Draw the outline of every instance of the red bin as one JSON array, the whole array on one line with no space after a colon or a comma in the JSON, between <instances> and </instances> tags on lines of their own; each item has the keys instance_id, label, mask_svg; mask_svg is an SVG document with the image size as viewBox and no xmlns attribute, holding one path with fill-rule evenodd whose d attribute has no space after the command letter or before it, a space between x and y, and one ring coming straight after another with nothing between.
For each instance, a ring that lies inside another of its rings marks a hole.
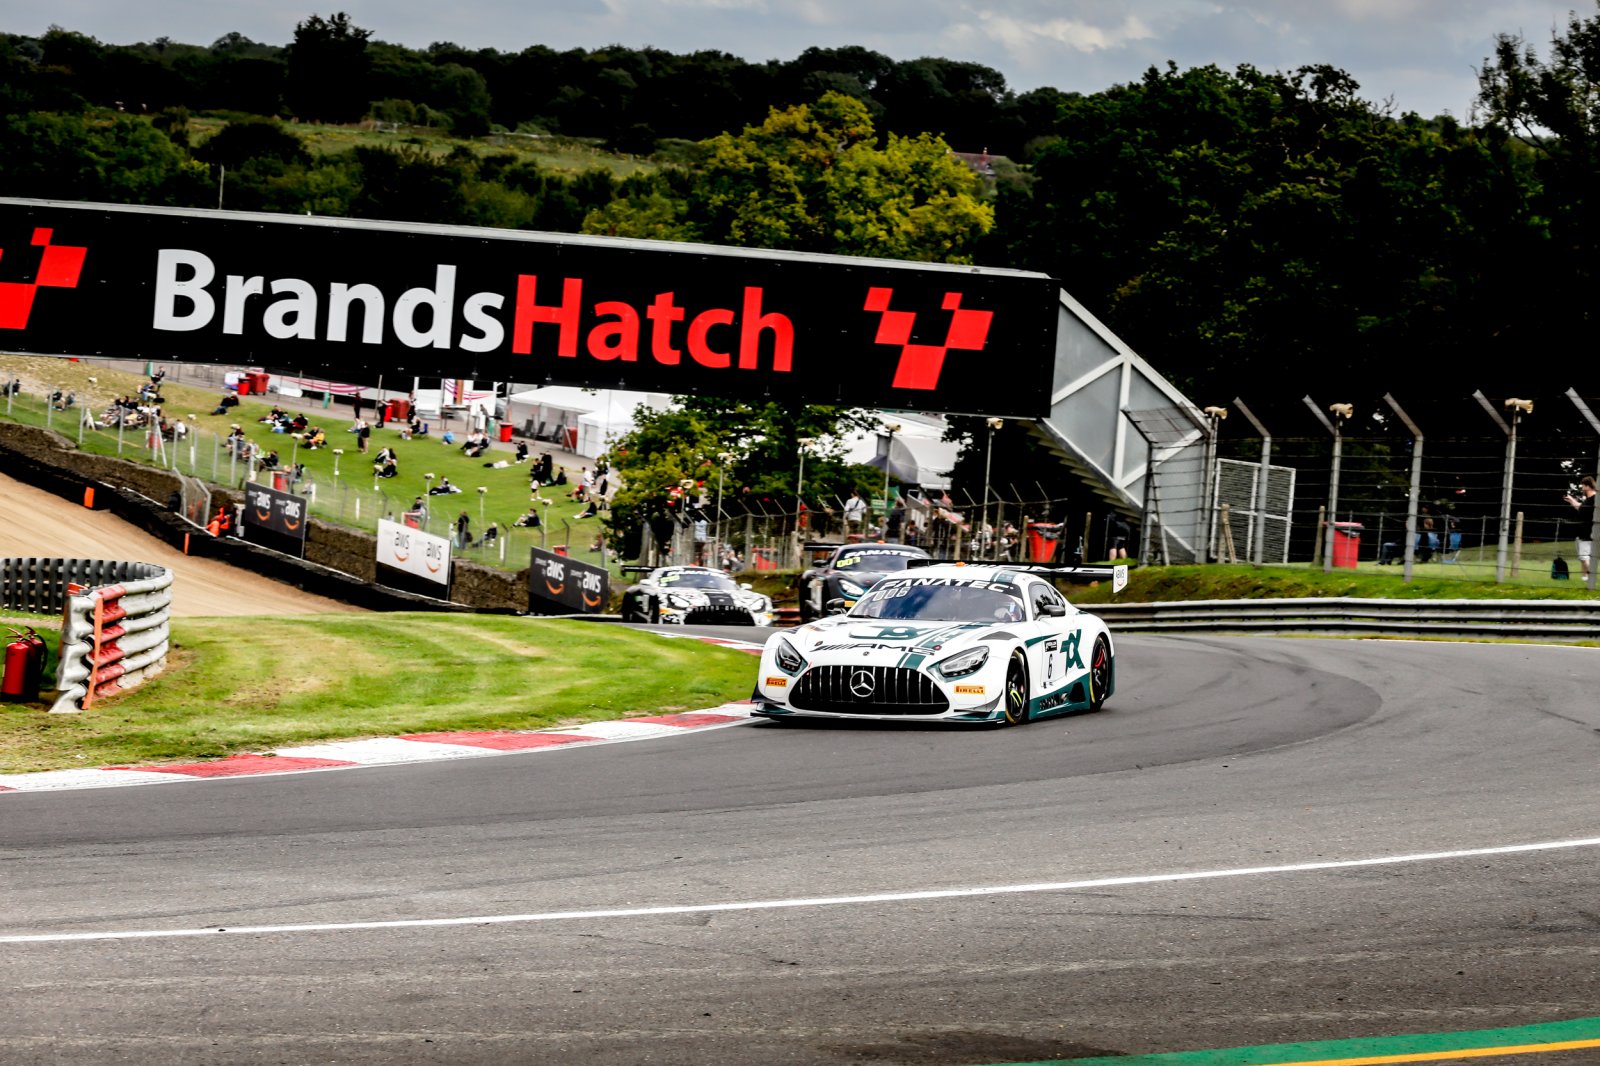
<instances>
[{"instance_id":1,"label":"red bin","mask_svg":"<svg viewBox=\"0 0 1600 1066\"><path fill-rule=\"evenodd\" d=\"M1054 558L1058 542L1062 534L1062 527L1060 523L1029 522L1027 528L1029 556L1031 562L1051 562Z\"/></svg>"},{"instance_id":2,"label":"red bin","mask_svg":"<svg viewBox=\"0 0 1600 1066\"><path fill-rule=\"evenodd\" d=\"M507 443L512 440L514 427L509 423L503 423L498 428L498 438L500 442Z\"/></svg>"},{"instance_id":3,"label":"red bin","mask_svg":"<svg viewBox=\"0 0 1600 1066\"><path fill-rule=\"evenodd\" d=\"M1333 522L1334 533L1332 555L1332 567L1355 569L1357 566L1361 531L1365 528L1361 522Z\"/></svg>"}]
</instances>

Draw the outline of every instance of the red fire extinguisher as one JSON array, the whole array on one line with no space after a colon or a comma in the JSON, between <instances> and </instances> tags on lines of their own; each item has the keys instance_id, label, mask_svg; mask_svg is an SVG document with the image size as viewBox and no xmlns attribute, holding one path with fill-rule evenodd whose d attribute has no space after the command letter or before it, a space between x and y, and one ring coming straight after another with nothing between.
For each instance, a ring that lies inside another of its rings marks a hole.
<instances>
[{"instance_id":1,"label":"red fire extinguisher","mask_svg":"<svg viewBox=\"0 0 1600 1066\"><path fill-rule=\"evenodd\" d=\"M46 651L46 643L31 626L24 633L13 629L7 630L16 638L5 647L3 673L0 677L0 696L9 701L37 701L44 667Z\"/></svg>"}]
</instances>

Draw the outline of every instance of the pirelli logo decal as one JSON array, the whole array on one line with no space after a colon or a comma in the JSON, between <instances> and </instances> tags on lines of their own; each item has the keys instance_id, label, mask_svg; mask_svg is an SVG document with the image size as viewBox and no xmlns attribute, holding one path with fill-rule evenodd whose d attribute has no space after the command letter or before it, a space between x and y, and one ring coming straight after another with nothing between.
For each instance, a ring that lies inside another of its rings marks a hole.
<instances>
[{"instance_id":1,"label":"pirelli logo decal","mask_svg":"<svg viewBox=\"0 0 1600 1066\"><path fill-rule=\"evenodd\" d=\"M986 686L982 685L968 684L957 684L954 691L959 695L984 695L986 691Z\"/></svg>"},{"instance_id":2,"label":"pirelli logo decal","mask_svg":"<svg viewBox=\"0 0 1600 1066\"><path fill-rule=\"evenodd\" d=\"M783 677L775 676L769 676L765 678L765 683L768 687L781 688L787 687L788 683L788 679Z\"/></svg>"}]
</instances>

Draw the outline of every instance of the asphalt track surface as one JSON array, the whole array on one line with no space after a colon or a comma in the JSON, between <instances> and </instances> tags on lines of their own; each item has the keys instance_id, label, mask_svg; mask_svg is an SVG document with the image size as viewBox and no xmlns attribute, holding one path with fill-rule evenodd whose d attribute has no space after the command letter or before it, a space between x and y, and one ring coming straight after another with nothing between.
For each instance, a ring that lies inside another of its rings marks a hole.
<instances>
[{"instance_id":1,"label":"asphalt track surface","mask_svg":"<svg viewBox=\"0 0 1600 1066\"><path fill-rule=\"evenodd\" d=\"M742 724L670 739L543 754L278 777L0 797L0 937L354 923L348 928L0 943L0 1063L41 1063L773 1063L974 1064L1520 1025L1600 1014L1600 848L1585 846L1339 868L946 897L599 916L580 913L1052 883L1305 864L1600 837L1600 652L1530 646L1251 638L1125 637L1119 645L1120 689L1104 712L1001 730ZM519 915L502 923L376 926L361 923Z\"/></svg>"},{"instance_id":2,"label":"asphalt track surface","mask_svg":"<svg viewBox=\"0 0 1600 1066\"><path fill-rule=\"evenodd\" d=\"M91 511L52 494L0 474L0 557L119 559L155 563L175 571L173 613L176 617L351 612L360 608L304 592L286 584L242 570L218 560L188 556L105 511Z\"/></svg>"}]
</instances>

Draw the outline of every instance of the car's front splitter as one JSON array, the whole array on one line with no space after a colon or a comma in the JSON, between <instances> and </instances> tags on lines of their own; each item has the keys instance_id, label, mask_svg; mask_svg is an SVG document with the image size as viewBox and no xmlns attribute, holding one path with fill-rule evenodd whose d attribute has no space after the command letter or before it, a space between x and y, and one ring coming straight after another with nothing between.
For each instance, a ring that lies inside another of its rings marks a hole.
<instances>
[{"instance_id":1,"label":"car's front splitter","mask_svg":"<svg viewBox=\"0 0 1600 1066\"><path fill-rule=\"evenodd\" d=\"M1003 720L1003 712L997 705L975 708L951 710L929 715L851 713L797 709L758 698L751 709L752 715L772 719L804 718L843 721L904 722L936 722L970 724L993 724Z\"/></svg>"}]
</instances>

